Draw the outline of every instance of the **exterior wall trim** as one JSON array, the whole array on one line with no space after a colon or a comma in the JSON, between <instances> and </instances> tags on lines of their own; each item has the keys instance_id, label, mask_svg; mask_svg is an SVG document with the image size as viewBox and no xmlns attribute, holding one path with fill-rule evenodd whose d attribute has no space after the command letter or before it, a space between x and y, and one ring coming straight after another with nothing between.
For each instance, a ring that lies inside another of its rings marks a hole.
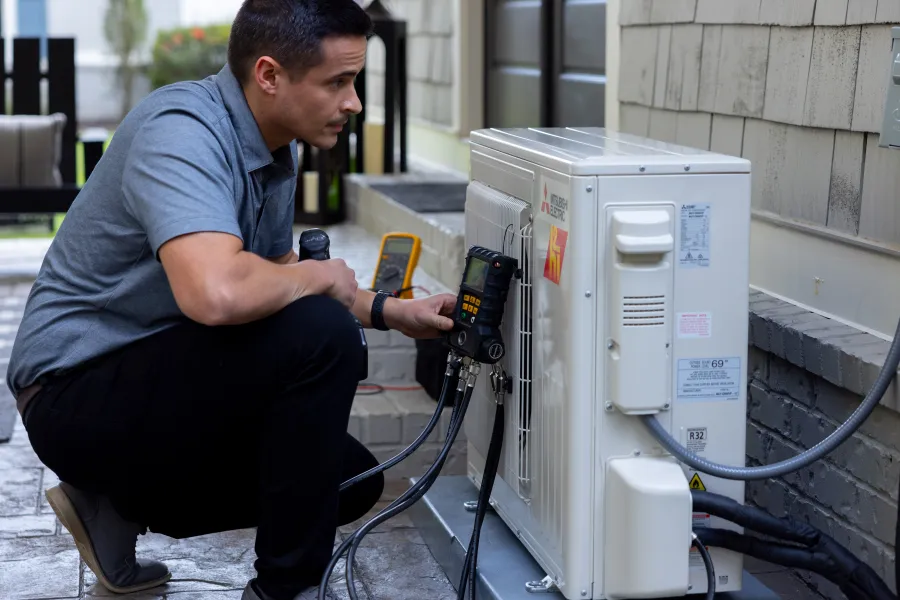
<instances>
[{"instance_id":1,"label":"exterior wall trim","mask_svg":"<svg viewBox=\"0 0 900 600\"><path fill-rule=\"evenodd\" d=\"M864 397L872 387L882 367L890 346L889 341L760 291L751 290L749 308L749 339L752 346L777 356L837 386ZM900 411L900 396L896 379L888 389L880 404L895 411Z\"/></svg>"}]
</instances>

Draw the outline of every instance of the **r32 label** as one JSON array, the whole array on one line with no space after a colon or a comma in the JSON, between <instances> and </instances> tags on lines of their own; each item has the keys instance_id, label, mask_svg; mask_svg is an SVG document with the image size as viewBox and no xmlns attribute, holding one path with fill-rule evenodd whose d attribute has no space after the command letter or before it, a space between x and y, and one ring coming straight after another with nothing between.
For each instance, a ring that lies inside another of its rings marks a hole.
<instances>
[{"instance_id":1,"label":"r32 label","mask_svg":"<svg viewBox=\"0 0 900 600\"><path fill-rule=\"evenodd\" d=\"M708 430L705 426L701 428L689 428L686 432L686 447L688 451L696 454L705 452L708 440Z\"/></svg>"}]
</instances>

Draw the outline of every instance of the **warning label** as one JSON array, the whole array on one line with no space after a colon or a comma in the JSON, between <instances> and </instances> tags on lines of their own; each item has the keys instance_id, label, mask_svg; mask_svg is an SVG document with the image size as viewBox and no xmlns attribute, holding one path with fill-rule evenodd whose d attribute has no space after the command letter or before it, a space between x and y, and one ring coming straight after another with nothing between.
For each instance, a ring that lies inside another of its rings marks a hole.
<instances>
[{"instance_id":1,"label":"warning label","mask_svg":"<svg viewBox=\"0 0 900 600\"><path fill-rule=\"evenodd\" d=\"M741 384L741 358L703 358L701 359L682 359L678 361L678 380L677 397L679 401L701 401L734 400L739 399Z\"/></svg>"},{"instance_id":2,"label":"warning label","mask_svg":"<svg viewBox=\"0 0 900 600\"><path fill-rule=\"evenodd\" d=\"M679 265L683 268L709 267L710 263L710 204L690 204L681 206L680 223L680 234Z\"/></svg>"},{"instance_id":3,"label":"warning label","mask_svg":"<svg viewBox=\"0 0 900 600\"><path fill-rule=\"evenodd\" d=\"M698 473L694 473L694 474L689 483L689 487L693 490L706 491L706 488L701 479Z\"/></svg>"},{"instance_id":4,"label":"warning label","mask_svg":"<svg viewBox=\"0 0 900 600\"><path fill-rule=\"evenodd\" d=\"M686 449L695 454L700 454L705 452L708 436L707 428L691 428L687 430Z\"/></svg>"},{"instance_id":5,"label":"warning label","mask_svg":"<svg viewBox=\"0 0 900 600\"><path fill-rule=\"evenodd\" d=\"M691 312L689 313L678 313L678 338L711 338L712 318L711 312Z\"/></svg>"}]
</instances>

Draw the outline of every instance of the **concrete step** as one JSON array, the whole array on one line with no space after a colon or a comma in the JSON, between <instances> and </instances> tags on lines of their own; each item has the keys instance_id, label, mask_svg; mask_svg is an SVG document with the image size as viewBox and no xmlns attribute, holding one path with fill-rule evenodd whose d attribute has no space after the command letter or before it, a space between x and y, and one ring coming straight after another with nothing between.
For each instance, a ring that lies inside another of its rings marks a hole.
<instances>
[{"instance_id":1,"label":"concrete step","mask_svg":"<svg viewBox=\"0 0 900 600\"><path fill-rule=\"evenodd\" d=\"M425 392L417 388L410 389L403 386L390 386L384 390L362 387L353 404L348 431L365 445L375 456L381 464L400 453L420 435L434 415L437 405ZM423 444L409 457L385 473L387 485L394 485L411 477L419 477L433 464L445 442L450 423L451 409L445 408L438 424ZM445 474L466 474L465 434L461 430L454 443L441 472Z\"/></svg>"},{"instance_id":2,"label":"concrete step","mask_svg":"<svg viewBox=\"0 0 900 600\"><path fill-rule=\"evenodd\" d=\"M413 173L378 175L352 174L346 177L346 199L349 219L368 233L380 239L384 234L397 231L415 234L422 239L422 249L419 261L419 269L447 288L457 290L463 271L465 253L464 212L440 212L418 213L393 199L390 194L390 188L410 185L454 183L464 185L468 181L455 175L437 172Z\"/></svg>"}]
</instances>

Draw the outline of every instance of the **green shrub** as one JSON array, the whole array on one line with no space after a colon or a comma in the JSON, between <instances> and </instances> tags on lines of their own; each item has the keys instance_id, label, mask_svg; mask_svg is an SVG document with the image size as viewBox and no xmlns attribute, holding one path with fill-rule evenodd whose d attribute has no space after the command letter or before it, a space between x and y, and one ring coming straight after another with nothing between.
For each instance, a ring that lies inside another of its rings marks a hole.
<instances>
[{"instance_id":1,"label":"green shrub","mask_svg":"<svg viewBox=\"0 0 900 600\"><path fill-rule=\"evenodd\" d=\"M227 47L231 24L202 27L189 27L160 31L154 44L152 64L149 69L150 83L154 89L179 81L202 79L218 72L227 63Z\"/></svg>"}]
</instances>

